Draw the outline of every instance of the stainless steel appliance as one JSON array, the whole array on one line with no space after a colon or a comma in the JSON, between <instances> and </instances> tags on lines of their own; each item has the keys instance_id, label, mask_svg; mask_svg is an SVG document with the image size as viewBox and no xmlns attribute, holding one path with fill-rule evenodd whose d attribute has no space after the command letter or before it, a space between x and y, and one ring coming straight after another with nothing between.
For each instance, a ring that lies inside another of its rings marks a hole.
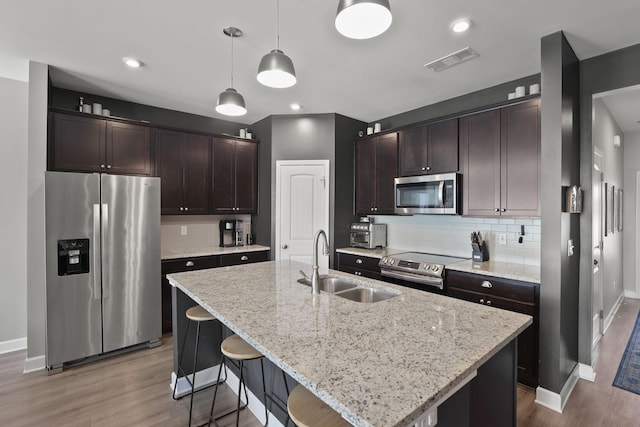
<instances>
[{"instance_id":1,"label":"stainless steel appliance","mask_svg":"<svg viewBox=\"0 0 640 427\"><path fill-rule=\"evenodd\" d=\"M220 247L224 247L243 246L243 220L220 220L219 224L220 238Z\"/></svg>"},{"instance_id":2,"label":"stainless steel appliance","mask_svg":"<svg viewBox=\"0 0 640 427\"><path fill-rule=\"evenodd\" d=\"M443 291L445 282L445 271L446 265L466 260L466 258L415 252L406 252L382 257L379 263L382 276L393 279L392 282L420 289L438 292Z\"/></svg>"},{"instance_id":3,"label":"stainless steel appliance","mask_svg":"<svg viewBox=\"0 0 640 427\"><path fill-rule=\"evenodd\" d=\"M351 224L350 229L350 246L355 247L371 249L378 247L386 247L387 228L386 224L377 224L369 222L360 222Z\"/></svg>"},{"instance_id":4,"label":"stainless steel appliance","mask_svg":"<svg viewBox=\"0 0 640 427\"><path fill-rule=\"evenodd\" d=\"M60 371L64 363L144 343L157 344L161 334L160 191L160 178L57 172L46 172L45 185L46 217L46 364L51 373Z\"/></svg>"},{"instance_id":5,"label":"stainless steel appliance","mask_svg":"<svg viewBox=\"0 0 640 427\"><path fill-rule=\"evenodd\" d=\"M400 177L394 179L395 191L395 213L402 214L459 214L459 174L455 173L447 173L449 174L415 176L409 177Z\"/></svg>"}]
</instances>

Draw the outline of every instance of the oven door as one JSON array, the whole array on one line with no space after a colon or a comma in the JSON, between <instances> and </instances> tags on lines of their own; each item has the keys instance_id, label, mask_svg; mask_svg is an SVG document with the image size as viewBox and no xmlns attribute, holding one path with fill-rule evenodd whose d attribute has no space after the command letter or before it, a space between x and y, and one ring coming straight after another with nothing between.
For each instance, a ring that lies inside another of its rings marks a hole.
<instances>
[{"instance_id":1,"label":"oven door","mask_svg":"<svg viewBox=\"0 0 640 427\"><path fill-rule=\"evenodd\" d=\"M381 274L384 280L399 285L440 294L444 294L444 282L442 278L433 277L422 275L398 271L389 269L381 268Z\"/></svg>"},{"instance_id":2,"label":"oven door","mask_svg":"<svg viewBox=\"0 0 640 427\"><path fill-rule=\"evenodd\" d=\"M402 214L458 214L458 175L454 173L449 174L433 175L395 178L394 182L395 188L395 213Z\"/></svg>"},{"instance_id":3,"label":"oven door","mask_svg":"<svg viewBox=\"0 0 640 427\"><path fill-rule=\"evenodd\" d=\"M350 246L353 247L366 248L370 248L370 232L366 231L350 231Z\"/></svg>"}]
</instances>

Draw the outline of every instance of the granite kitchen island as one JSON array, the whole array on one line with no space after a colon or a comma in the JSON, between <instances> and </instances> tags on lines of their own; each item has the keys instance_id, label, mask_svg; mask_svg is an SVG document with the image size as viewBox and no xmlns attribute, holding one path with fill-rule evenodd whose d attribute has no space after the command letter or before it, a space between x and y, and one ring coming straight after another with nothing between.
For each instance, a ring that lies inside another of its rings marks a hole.
<instances>
[{"instance_id":1,"label":"granite kitchen island","mask_svg":"<svg viewBox=\"0 0 640 427\"><path fill-rule=\"evenodd\" d=\"M311 266L290 261L273 261L261 263L173 274L168 277L171 283L210 312L230 329L251 344L277 366L311 391L355 426L409 426L427 414L436 415L439 425L447 425L447 413L452 413L456 424L474 425L497 419L503 425L515 425L516 336L531 323L531 317L386 283L332 270L327 273L356 281L360 286L381 287L400 294L388 300L372 303L355 302L327 292L313 297L309 287L298 283L301 269L310 274ZM455 400L455 406L440 414L437 408Z\"/></svg>"}]
</instances>

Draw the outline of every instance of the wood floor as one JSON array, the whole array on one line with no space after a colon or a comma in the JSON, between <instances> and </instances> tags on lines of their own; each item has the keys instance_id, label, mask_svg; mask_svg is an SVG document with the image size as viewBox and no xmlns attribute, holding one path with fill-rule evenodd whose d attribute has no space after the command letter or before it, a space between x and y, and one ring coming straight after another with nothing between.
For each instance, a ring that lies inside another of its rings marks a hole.
<instances>
[{"instance_id":1,"label":"wood floor","mask_svg":"<svg viewBox=\"0 0 640 427\"><path fill-rule=\"evenodd\" d=\"M187 426L189 402L187 397L178 401L171 400L169 384L172 361L171 337L164 337L160 347L133 352L87 365L67 369L61 374L48 376L43 371L23 374L25 351L0 355L0 426L105 426ZM625 300L605 336L601 340L596 382L580 380L567 404L562 415L534 403L535 391L518 386L518 427L539 426L640 426L640 396L617 388L611 385L640 307L640 300ZM194 403L194 426L202 423L207 417L213 390L197 393ZM224 385L220 411L225 411L235 405L234 394ZM240 425L248 427L260 426L258 420L246 410L241 413ZM223 426L235 425L235 416L228 416L218 423Z\"/></svg>"}]
</instances>

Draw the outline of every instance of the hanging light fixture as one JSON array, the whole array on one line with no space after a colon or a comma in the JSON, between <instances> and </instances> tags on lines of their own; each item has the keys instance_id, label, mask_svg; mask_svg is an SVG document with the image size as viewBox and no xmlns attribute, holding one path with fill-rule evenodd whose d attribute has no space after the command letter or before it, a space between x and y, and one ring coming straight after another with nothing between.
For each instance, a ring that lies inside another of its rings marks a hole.
<instances>
[{"instance_id":1,"label":"hanging light fixture","mask_svg":"<svg viewBox=\"0 0 640 427\"><path fill-rule=\"evenodd\" d=\"M390 9L390 5L388 0L340 0L338 6L335 22L336 29L343 35L349 38L356 39L366 39L375 37L385 32L390 26L392 22L392 15Z\"/></svg>"},{"instance_id":2,"label":"hanging light fixture","mask_svg":"<svg viewBox=\"0 0 640 427\"><path fill-rule=\"evenodd\" d=\"M216 111L221 114L229 116L241 116L247 113L244 99L241 94L236 91L233 87L233 39L242 35L242 31L235 27L227 27L223 29L223 33L231 38L231 75L230 86L218 96Z\"/></svg>"},{"instance_id":3,"label":"hanging light fixture","mask_svg":"<svg viewBox=\"0 0 640 427\"><path fill-rule=\"evenodd\" d=\"M285 88L293 86L297 82L294 66L292 60L279 49L279 0L276 0L276 48L262 58L259 65L257 79L260 83L266 86L276 88Z\"/></svg>"}]
</instances>

